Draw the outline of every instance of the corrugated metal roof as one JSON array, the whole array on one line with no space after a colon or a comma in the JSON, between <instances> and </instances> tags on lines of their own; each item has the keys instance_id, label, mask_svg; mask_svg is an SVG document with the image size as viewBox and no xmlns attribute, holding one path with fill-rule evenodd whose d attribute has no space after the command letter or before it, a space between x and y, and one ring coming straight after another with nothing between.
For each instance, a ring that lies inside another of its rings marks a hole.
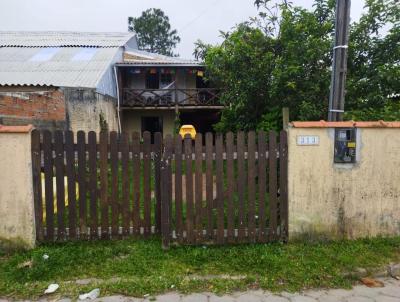
<instances>
[{"instance_id":1,"label":"corrugated metal roof","mask_svg":"<svg viewBox=\"0 0 400 302\"><path fill-rule=\"evenodd\" d=\"M198 61L166 56L148 52L139 50L129 50L124 53L124 61L117 64L122 64L137 65L167 65L172 66L176 65L193 66L202 66L202 63Z\"/></svg>"},{"instance_id":2,"label":"corrugated metal roof","mask_svg":"<svg viewBox=\"0 0 400 302\"><path fill-rule=\"evenodd\" d=\"M6 31L0 31L0 47L120 47L125 45L130 39L134 38L135 34L133 33L115 33L71 32L58 32L46 31L42 32Z\"/></svg>"},{"instance_id":3,"label":"corrugated metal roof","mask_svg":"<svg viewBox=\"0 0 400 302\"><path fill-rule=\"evenodd\" d=\"M96 88L99 82L107 71L111 68L118 52L123 50L119 48L98 48L91 59L78 61L71 59L85 48L80 47L61 47L49 60L43 61L32 61L32 57L42 50L42 48L8 47L0 47L0 85L35 85L46 86L69 87L75 87Z\"/></svg>"}]
</instances>

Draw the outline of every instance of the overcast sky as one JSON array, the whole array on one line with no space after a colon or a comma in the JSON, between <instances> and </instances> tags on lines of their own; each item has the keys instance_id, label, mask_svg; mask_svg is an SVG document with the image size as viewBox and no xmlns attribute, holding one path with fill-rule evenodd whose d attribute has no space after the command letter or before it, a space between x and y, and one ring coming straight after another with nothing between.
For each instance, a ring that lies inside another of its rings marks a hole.
<instances>
[{"instance_id":1,"label":"overcast sky","mask_svg":"<svg viewBox=\"0 0 400 302\"><path fill-rule=\"evenodd\" d=\"M237 24L246 20L251 16L255 16L257 12L252 0L128 0L0 0L0 30L32 30L95 31L127 31L127 16L139 16L143 10L154 7L163 9L169 17L172 27L177 29L182 41L176 51L183 57L191 58L194 47L193 43L198 39L214 44L220 42L219 30L227 31ZM364 0L352 0L352 19L358 19L363 9ZM293 0L295 5L311 8L312 0Z\"/></svg>"}]
</instances>

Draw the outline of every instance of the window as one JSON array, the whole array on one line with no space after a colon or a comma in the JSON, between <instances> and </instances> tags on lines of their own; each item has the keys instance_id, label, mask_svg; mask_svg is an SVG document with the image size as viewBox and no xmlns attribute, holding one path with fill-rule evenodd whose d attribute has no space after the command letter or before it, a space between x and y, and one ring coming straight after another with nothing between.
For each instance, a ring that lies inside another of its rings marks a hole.
<instances>
[{"instance_id":1,"label":"window","mask_svg":"<svg viewBox=\"0 0 400 302\"><path fill-rule=\"evenodd\" d=\"M72 61L90 61L96 53L97 52L97 48L90 47L92 48L81 48L79 52L74 55L71 60Z\"/></svg>"},{"instance_id":2,"label":"window","mask_svg":"<svg viewBox=\"0 0 400 302\"><path fill-rule=\"evenodd\" d=\"M47 47L45 48L41 48L35 55L31 57L30 61L38 62L42 62L51 60L56 53L61 49L57 47Z\"/></svg>"}]
</instances>

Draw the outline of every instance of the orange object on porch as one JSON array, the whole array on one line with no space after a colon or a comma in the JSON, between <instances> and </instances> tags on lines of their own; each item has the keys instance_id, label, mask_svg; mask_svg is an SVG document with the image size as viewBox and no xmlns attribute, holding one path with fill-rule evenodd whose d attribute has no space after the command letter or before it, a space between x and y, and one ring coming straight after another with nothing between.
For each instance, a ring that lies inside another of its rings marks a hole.
<instances>
[{"instance_id":1,"label":"orange object on porch","mask_svg":"<svg viewBox=\"0 0 400 302\"><path fill-rule=\"evenodd\" d=\"M191 139L195 139L196 133L195 127L192 125L182 125L180 129L179 133L183 139L184 137L185 139L185 135L188 134L191 136Z\"/></svg>"}]
</instances>

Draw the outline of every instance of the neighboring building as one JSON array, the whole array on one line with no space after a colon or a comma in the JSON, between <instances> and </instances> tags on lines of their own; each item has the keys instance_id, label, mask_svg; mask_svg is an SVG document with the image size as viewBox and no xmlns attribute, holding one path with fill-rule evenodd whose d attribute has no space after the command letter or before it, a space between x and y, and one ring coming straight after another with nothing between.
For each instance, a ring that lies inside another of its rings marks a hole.
<instances>
[{"instance_id":1,"label":"neighboring building","mask_svg":"<svg viewBox=\"0 0 400 302\"><path fill-rule=\"evenodd\" d=\"M33 123L37 128L55 129L88 130L99 131L101 127L113 130L118 130L118 123L116 107L117 93L114 64L123 60L123 51L137 48L137 43L134 33L93 33L71 32L0 32L0 124L12 125Z\"/></svg>"},{"instance_id":2,"label":"neighboring building","mask_svg":"<svg viewBox=\"0 0 400 302\"><path fill-rule=\"evenodd\" d=\"M162 132L166 134L173 134L177 125L190 124L194 125L197 131L203 133L213 130L212 125L219 121L219 114L222 108L218 101L218 90L210 87L204 80L204 66L196 61L164 56L137 50L125 51L123 62L116 64L118 76L119 98L119 105L121 113L122 130L131 131L141 131Z\"/></svg>"},{"instance_id":3,"label":"neighboring building","mask_svg":"<svg viewBox=\"0 0 400 302\"><path fill-rule=\"evenodd\" d=\"M134 33L93 33L71 32L0 32L0 124L13 125L33 123L37 128L82 130L98 132L103 129L131 132L138 131L162 132L166 134L173 134L178 123L195 125L197 132L212 131L212 125L218 121L220 111L223 107L218 103L218 89L210 88L204 80L204 66L196 61L186 60L144 52L137 49L137 41Z\"/></svg>"}]
</instances>

